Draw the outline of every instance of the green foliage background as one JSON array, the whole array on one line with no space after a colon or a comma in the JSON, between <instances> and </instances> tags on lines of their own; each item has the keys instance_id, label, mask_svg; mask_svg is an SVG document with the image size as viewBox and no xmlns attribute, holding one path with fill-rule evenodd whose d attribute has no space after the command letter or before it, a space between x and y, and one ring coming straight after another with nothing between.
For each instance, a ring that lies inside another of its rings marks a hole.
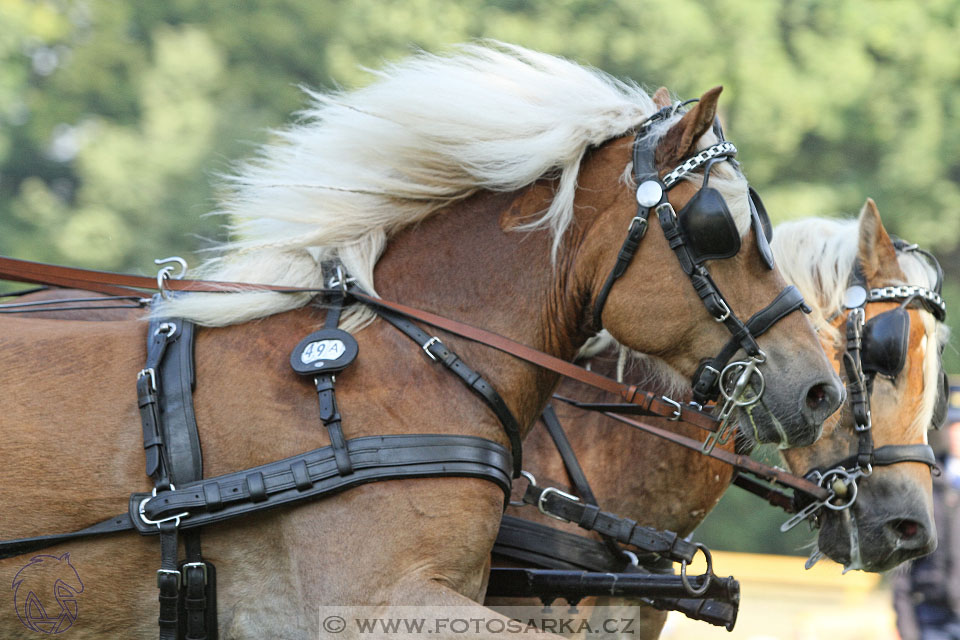
<instances>
[{"instance_id":1,"label":"green foliage background","mask_svg":"<svg viewBox=\"0 0 960 640\"><path fill-rule=\"evenodd\" d=\"M696 96L714 85L723 84L722 113L728 135L737 142L751 181L762 193L775 222L808 215L856 214L867 195L875 198L891 231L936 251L947 269L951 319L960 316L960 286L951 277L960 263L960 93L960 5L953 0L491 0L205 0L0 0L0 254L107 269L154 273L153 258L179 254L196 263L196 251L220 234L221 219L203 214L216 208L216 176L247 155L306 103L300 86L321 88L361 86L370 76L363 70L422 48L432 50L477 37L490 37L560 54L655 88L666 84L677 96ZM742 525L719 544L753 549L777 533L746 541ZM950 371L960 371L958 352L950 346L945 357ZM746 519L757 520L763 507L745 510Z\"/></svg>"}]
</instances>

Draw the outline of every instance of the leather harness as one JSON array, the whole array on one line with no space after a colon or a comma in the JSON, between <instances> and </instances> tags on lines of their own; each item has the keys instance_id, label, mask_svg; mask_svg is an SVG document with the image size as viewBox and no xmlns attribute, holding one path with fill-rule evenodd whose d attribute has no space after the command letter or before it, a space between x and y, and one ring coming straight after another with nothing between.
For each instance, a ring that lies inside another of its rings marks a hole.
<instances>
[{"instance_id":1,"label":"leather harness","mask_svg":"<svg viewBox=\"0 0 960 640\"><path fill-rule=\"evenodd\" d=\"M495 482L509 499L511 478L521 475L520 427L495 389L436 338L428 335L410 321L414 319L493 347L566 376L619 395L623 400L650 414L688 422L713 432L719 422L695 403L686 405L609 379L487 331L369 295L355 287L348 287L341 273L339 288L318 289L157 278L162 295L170 291L270 291L323 294L334 303L325 327L335 329L340 307L349 298L367 304L460 378L499 418L511 443L513 454L497 443L478 437L433 434L344 438L335 400L333 377L325 372L315 377L321 421L329 433L331 445L256 467L205 479L189 391L193 386L191 324L177 319L153 323L148 334L148 360L137 380L147 474L155 482L153 492L131 494L126 512L75 532L0 541L0 559L74 539L135 529L142 535L160 535L162 565L158 572L161 640L200 640L216 637L215 567L202 559L198 531L205 525L307 499L330 495L365 483L391 479L433 477L477 477ZM731 330L732 353L742 347L753 357L762 355L750 330L764 332L769 325L805 305L796 290L788 286L750 327L734 316L703 266L692 262L665 191L683 175L718 155L730 159L737 149L724 141L697 154L660 181L655 171L653 180L662 187L658 201L644 202L638 190L638 213L596 305L597 318L615 280L625 272L646 229L650 209L655 207L666 237L711 315ZM594 505L573 504L557 491L542 490L531 483L526 498L588 525L614 539L681 562L683 589L706 594L712 580L710 571L695 589L683 570L698 548L668 532L659 532L601 511ZM141 302L139 288L157 288L149 278L68 268L0 257L0 279L92 290ZM649 126L676 113L677 105L660 111L638 127L634 150L634 170L638 185L654 165ZM694 388L706 390L697 397L713 396L723 375L718 371L712 382L700 374ZM184 534L187 560L178 562L178 536Z\"/></svg>"}]
</instances>

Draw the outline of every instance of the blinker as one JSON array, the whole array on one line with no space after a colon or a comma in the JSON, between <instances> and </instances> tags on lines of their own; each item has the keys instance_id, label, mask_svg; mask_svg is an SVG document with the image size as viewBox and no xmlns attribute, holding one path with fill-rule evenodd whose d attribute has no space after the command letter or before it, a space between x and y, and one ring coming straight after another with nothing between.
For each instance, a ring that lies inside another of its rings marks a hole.
<instances>
[{"instance_id":1,"label":"blinker","mask_svg":"<svg viewBox=\"0 0 960 640\"><path fill-rule=\"evenodd\" d=\"M717 190L709 187L710 170L714 163L726 159L718 156L705 164L703 185L678 214L679 225L694 262L698 264L706 260L730 258L736 255L741 247L741 238L725 200ZM757 248L765 265L772 270L774 266L773 254L769 243L772 239L772 225L763 203L755 190L750 186L748 193L752 227L756 240Z\"/></svg>"},{"instance_id":2,"label":"blinker","mask_svg":"<svg viewBox=\"0 0 960 640\"><path fill-rule=\"evenodd\" d=\"M878 374L892 378L896 377L902 370L906 362L910 323L909 315L906 309L898 308L878 314L872 318L864 325L861 351L862 367L865 374Z\"/></svg>"},{"instance_id":3,"label":"blinker","mask_svg":"<svg viewBox=\"0 0 960 640\"><path fill-rule=\"evenodd\" d=\"M706 260L730 258L739 252L741 244L740 235L723 197L716 189L704 186L691 198L678 215L678 222L695 263L699 263Z\"/></svg>"},{"instance_id":4,"label":"blinker","mask_svg":"<svg viewBox=\"0 0 960 640\"><path fill-rule=\"evenodd\" d=\"M748 192L751 211L752 225L757 245L758 250L766 266L771 270L774 268L774 258L770 243L772 241L773 233L772 225L767 212L758 194L753 187L749 187Z\"/></svg>"}]
</instances>

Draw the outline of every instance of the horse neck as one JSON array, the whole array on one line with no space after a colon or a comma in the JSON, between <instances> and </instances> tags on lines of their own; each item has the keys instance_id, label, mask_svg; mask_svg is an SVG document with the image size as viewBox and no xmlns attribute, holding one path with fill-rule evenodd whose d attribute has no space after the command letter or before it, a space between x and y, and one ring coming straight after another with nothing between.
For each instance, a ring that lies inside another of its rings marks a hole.
<instances>
[{"instance_id":1,"label":"horse neck","mask_svg":"<svg viewBox=\"0 0 960 640\"><path fill-rule=\"evenodd\" d=\"M392 238L376 267L375 280L379 295L496 333L563 359L571 359L586 337L582 330L582 309L569 293L570 261L563 250L554 265L550 255L552 236L548 231L512 231L502 228L501 215L527 193L529 189L511 193L483 192L443 210L413 228L406 229ZM557 376L488 347L442 333L438 334L464 361L487 378L506 400L523 427L533 422L557 382Z\"/></svg>"}]
</instances>

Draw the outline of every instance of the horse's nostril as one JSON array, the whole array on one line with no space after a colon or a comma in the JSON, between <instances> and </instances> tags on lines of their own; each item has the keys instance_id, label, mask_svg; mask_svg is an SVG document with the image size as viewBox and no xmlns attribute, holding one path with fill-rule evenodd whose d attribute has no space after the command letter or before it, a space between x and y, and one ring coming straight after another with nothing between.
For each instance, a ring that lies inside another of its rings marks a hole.
<instances>
[{"instance_id":1,"label":"horse's nostril","mask_svg":"<svg viewBox=\"0 0 960 640\"><path fill-rule=\"evenodd\" d=\"M819 425L841 405L843 392L841 386L829 380L822 380L809 386L799 402L799 409L809 425Z\"/></svg>"},{"instance_id":2,"label":"horse's nostril","mask_svg":"<svg viewBox=\"0 0 960 640\"><path fill-rule=\"evenodd\" d=\"M818 409L826 400L827 396L827 392L824 385L820 384L818 385L814 385L808 392L806 398L806 405L812 410Z\"/></svg>"},{"instance_id":3,"label":"horse's nostril","mask_svg":"<svg viewBox=\"0 0 960 640\"><path fill-rule=\"evenodd\" d=\"M902 540L909 540L915 537L920 530L920 526L916 521L907 519L896 521L893 527L893 529Z\"/></svg>"}]
</instances>

